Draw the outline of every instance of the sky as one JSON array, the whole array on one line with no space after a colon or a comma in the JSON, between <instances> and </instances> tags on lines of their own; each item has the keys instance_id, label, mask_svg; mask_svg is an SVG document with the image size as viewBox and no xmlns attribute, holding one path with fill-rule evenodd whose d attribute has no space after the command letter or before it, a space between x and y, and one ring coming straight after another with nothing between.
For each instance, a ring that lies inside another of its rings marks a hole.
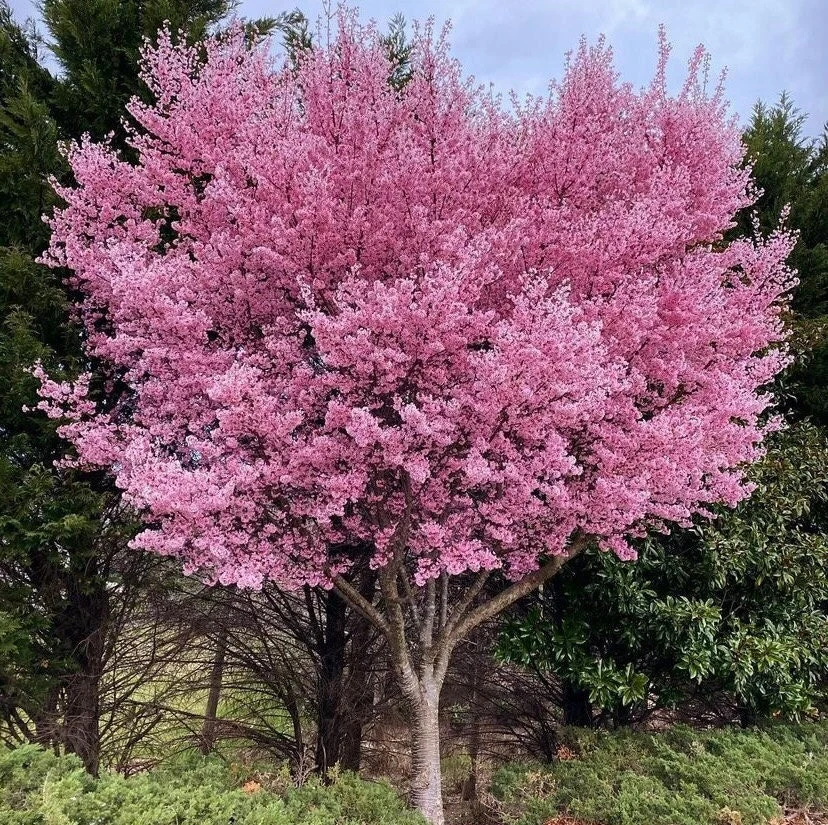
<instances>
[{"instance_id":1,"label":"sky","mask_svg":"<svg viewBox=\"0 0 828 825\"><path fill-rule=\"evenodd\" d=\"M828 0L572 0L363 0L359 5L363 19L374 19L382 25L397 11L410 21L434 16L439 24L451 20L453 51L469 74L498 91L543 94L550 80L561 76L566 52L575 47L582 35L592 42L603 33L613 48L621 78L641 87L648 82L656 65L658 24L664 23L672 47L671 85L678 86L693 48L702 42L711 53L714 75L727 68L726 90L733 109L744 123L757 99L773 103L784 89L807 115L806 133L819 135L828 116ZM239 12L244 17L275 15L298 4L282 4L274 0L241 0ZM33 0L10 0L18 20L35 14ZM299 6L312 21L322 13L323 0L298 0Z\"/></svg>"}]
</instances>

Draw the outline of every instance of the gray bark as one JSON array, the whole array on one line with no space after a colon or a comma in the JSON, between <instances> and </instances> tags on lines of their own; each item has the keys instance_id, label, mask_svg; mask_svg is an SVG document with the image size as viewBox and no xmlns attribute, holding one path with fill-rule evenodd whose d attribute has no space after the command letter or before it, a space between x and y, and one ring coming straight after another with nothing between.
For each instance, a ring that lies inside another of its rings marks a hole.
<instances>
[{"instance_id":1,"label":"gray bark","mask_svg":"<svg viewBox=\"0 0 828 825\"><path fill-rule=\"evenodd\" d=\"M411 697L413 721L412 730L412 774L410 790L411 804L423 813L427 820L434 825L444 825L444 815L441 780L439 716L439 702L440 686L431 674L424 674L419 687L418 695Z\"/></svg>"}]
</instances>

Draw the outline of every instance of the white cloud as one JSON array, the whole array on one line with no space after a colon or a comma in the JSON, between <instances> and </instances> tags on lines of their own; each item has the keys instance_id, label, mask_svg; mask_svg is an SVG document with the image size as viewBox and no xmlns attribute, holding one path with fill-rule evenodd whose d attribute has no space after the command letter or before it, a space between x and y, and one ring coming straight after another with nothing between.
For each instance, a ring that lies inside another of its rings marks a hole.
<instances>
[{"instance_id":1,"label":"white cloud","mask_svg":"<svg viewBox=\"0 0 828 825\"><path fill-rule=\"evenodd\" d=\"M746 118L756 100L774 101L783 89L788 90L798 105L811 115L808 128L815 133L828 118L828 51L828 3L824 0L601 0L526 0L509 3L491 0L363 0L362 15L384 21L399 10L409 19L435 16L439 23L450 17L454 23L452 38L456 53L468 71L500 91L542 92L551 78L560 74L565 53L576 45L582 33L592 40L604 32L614 49L621 76L639 86L647 82L655 64L657 26L663 22L674 47L672 77L676 83L696 44L703 42L712 54L714 73L728 66L727 91L735 109ZM298 4L313 19L322 11L322 0L242 0L240 12L247 16L267 15ZM32 0L12 0L12 8L19 18L35 13Z\"/></svg>"}]
</instances>

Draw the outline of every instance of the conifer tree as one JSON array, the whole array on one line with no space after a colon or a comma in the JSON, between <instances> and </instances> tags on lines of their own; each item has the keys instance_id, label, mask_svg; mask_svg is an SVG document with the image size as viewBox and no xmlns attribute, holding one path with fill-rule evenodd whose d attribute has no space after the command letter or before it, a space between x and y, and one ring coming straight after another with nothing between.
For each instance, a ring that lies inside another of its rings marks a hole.
<instances>
[{"instance_id":1,"label":"conifer tree","mask_svg":"<svg viewBox=\"0 0 828 825\"><path fill-rule=\"evenodd\" d=\"M80 330L70 319L71 295L66 292L66 272L53 271L35 262L48 243L49 231L42 218L57 202L49 177L69 183L70 175L57 143L88 132L101 138L113 131L116 145L122 145L123 105L129 97L143 93L138 77L139 49L145 36L153 37L164 20L200 39L232 6L224 0L46 0L42 12L61 71L55 76L40 62L40 45L31 28L16 23L5 0L0 5L0 351L0 707L3 735L9 741L33 740L78 754L91 772L97 772L99 680L104 663L113 565L131 532L131 520L125 516L112 484L102 476L54 467L66 448L50 423L23 410L37 402L36 382L29 369L38 358L66 377L85 366Z\"/></svg>"}]
</instances>

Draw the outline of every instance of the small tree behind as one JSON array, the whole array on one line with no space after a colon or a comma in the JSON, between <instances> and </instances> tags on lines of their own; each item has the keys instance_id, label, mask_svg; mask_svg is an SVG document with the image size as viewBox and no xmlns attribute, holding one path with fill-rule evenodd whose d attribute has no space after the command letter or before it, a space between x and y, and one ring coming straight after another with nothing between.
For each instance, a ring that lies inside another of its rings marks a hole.
<instances>
[{"instance_id":1,"label":"small tree behind","mask_svg":"<svg viewBox=\"0 0 828 825\"><path fill-rule=\"evenodd\" d=\"M61 189L49 261L75 270L92 355L111 366L109 385L43 383L44 408L71 417L61 432L76 444L80 462L111 468L128 501L146 514L147 526L135 546L181 557L187 570L249 588L271 579L288 586L331 585L385 636L400 685L412 708L414 802L433 823L442 823L438 723L439 695L453 649L470 631L551 577L590 541L629 559L627 537L706 513L714 502L734 504L749 493L740 468L760 455L770 397L762 391L784 363L780 297L789 285L787 236L775 233L766 243L721 242L734 214L750 202L738 133L726 119L721 93L705 96L699 51L679 97L665 94L666 44L653 85L640 93L618 83L607 47L581 45L549 99L528 101L510 113L464 79L444 40L416 30L405 85L388 84L393 68L386 39L341 11L334 39L275 67L264 44L251 48L241 31L196 51L165 38L145 55L144 74L156 103L131 102L137 167L123 162L110 147L85 141L69 154L78 187ZM356 561L368 559L379 574L378 598L368 601L349 578Z\"/></svg>"}]
</instances>

